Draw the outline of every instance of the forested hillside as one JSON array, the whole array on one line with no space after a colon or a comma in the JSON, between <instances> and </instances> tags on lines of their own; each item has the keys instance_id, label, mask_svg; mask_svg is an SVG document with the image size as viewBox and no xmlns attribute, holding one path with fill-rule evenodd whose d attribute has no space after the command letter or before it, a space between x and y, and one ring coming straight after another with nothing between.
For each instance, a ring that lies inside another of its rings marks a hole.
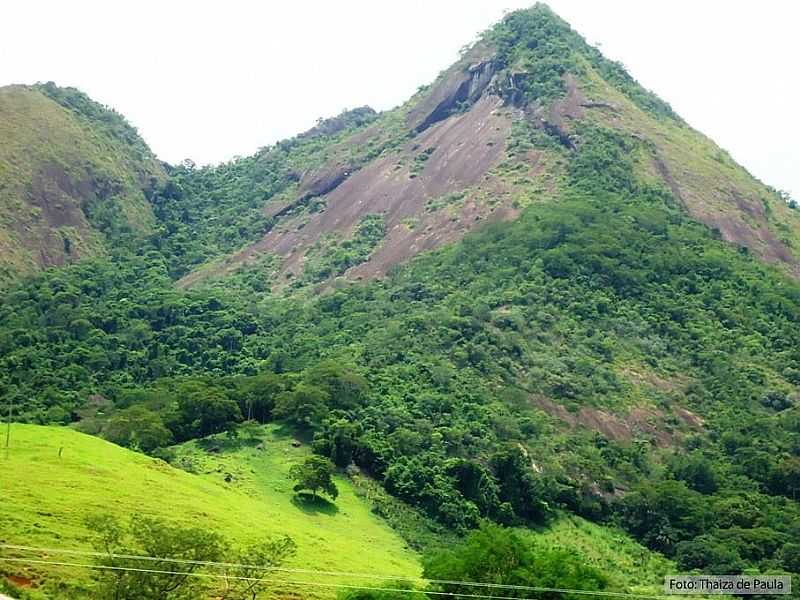
<instances>
[{"instance_id":1,"label":"forested hillside","mask_svg":"<svg viewBox=\"0 0 800 600\"><path fill-rule=\"evenodd\" d=\"M0 380L13 420L75 428L183 467L185 449L210 436L236 438L258 423L284 427L351 481L369 485L372 508L418 552L470 534L459 551L475 557L498 538L526 557L521 584L544 577L553 566L525 547L526 532L561 523L568 512L615 531L620 529L685 572L800 572L800 282L797 278L800 215L615 64L605 59L544 5L510 14L469 49L462 60L401 107L382 114L358 108L247 158L214 167L168 166L146 194L151 224L142 229L105 224L101 230L112 243L106 254L21 279L0 298ZM630 583L566 562L577 585L589 589L630 588ZM443 554L424 559L425 574L451 580L453 562Z\"/></svg>"}]
</instances>

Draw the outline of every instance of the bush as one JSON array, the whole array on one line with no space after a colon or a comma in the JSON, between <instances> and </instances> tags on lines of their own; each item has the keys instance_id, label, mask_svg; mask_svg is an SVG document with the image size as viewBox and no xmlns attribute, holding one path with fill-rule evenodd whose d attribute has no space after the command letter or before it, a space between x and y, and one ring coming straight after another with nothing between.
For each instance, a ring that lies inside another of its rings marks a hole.
<instances>
[{"instance_id":1,"label":"bush","mask_svg":"<svg viewBox=\"0 0 800 600\"><path fill-rule=\"evenodd\" d=\"M103 428L101 434L104 438L116 444L149 453L158 448L168 445L172 440L172 434L167 428L158 414L141 406L137 405L117 412L109 419Z\"/></svg>"},{"instance_id":2,"label":"bush","mask_svg":"<svg viewBox=\"0 0 800 600\"><path fill-rule=\"evenodd\" d=\"M640 485L629 493L616 504L615 508L623 527L651 548L672 556L678 543L701 535L709 529L712 523L712 516L706 500L699 493L689 489L683 482L666 480L653 484Z\"/></svg>"},{"instance_id":3,"label":"bush","mask_svg":"<svg viewBox=\"0 0 800 600\"><path fill-rule=\"evenodd\" d=\"M686 457L677 457L673 462L671 469L675 478L684 482L691 489L707 495L716 492L718 488L718 477L712 463L698 454L694 453Z\"/></svg>"},{"instance_id":4,"label":"bush","mask_svg":"<svg viewBox=\"0 0 800 600\"><path fill-rule=\"evenodd\" d=\"M683 541L676 545L675 557L678 568L683 571L700 570L705 573L719 575L740 574L747 564L742 560L737 551L726 544L710 536L701 536L693 540Z\"/></svg>"}]
</instances>

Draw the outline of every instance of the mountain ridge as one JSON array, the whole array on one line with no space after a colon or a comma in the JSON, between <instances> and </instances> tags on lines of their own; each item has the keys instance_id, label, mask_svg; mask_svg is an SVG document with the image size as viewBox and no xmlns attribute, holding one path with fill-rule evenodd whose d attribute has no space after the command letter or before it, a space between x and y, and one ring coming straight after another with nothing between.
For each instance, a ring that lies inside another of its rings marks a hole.
<instances>
[{"instance_id":1,"label":"mountain ridge","mask_svg":"<svg viewBox=\"0 0 800 600\"><path fill-rule=\"evenodd\" d=\"M685 124L669 105L639 85L618 63L608 61L544 4L532 8L511 13L464 50L461 58L400 107L378 114L367 106L347 112L248 158L273 181L243 223L243 216L233 216L231 225L247 232L235 244L227 243L180 273L182 287L229 274L243 265L268 262L276 290L304 279L304 263L312 263L313 280L356 280L385 275L390 268L417 254L457 240L484 221L514 219L528 203L556 198L563 169L558 166L580 141L580 127L603 126L622 133L639 144L639 175L661 182L684 209L728 241L799 277L800 224L775 191L758 182L708 139ZM140 188L149 201L122 200L118 213L136 204L135 214L119 220L136 223L141 233L158 224L149 213L158 208L159 194L170 202L175 192L163 187L166 175L138 134L120 116L95 103L76 90L45 84L12 88L42 93L88 125L125 144L114 146L130 157L121 168L134 172L128 183L105 184L101 194L131 196ZM58 245L84 247L89 257L103 252L104 236L79 212L67 207L62 217L52 215L54 227L63 218L79 230L75 240L50 234L47 217L43 227L21 224L4 233L12 257L11 240L27 227L39 227L42 233L27 242L33 252L41 245L40 258L25 258L25 272L37 264L59 264L70 258ZM384 218L384 238L366 255L330 271L324 279L315 265L350 242L362 218ZM508 148L526 127L534 128L538 137L526 156L512 156ZM294 149L305 144L301 159L285 169L269 158L283 148ZM61 182L79 195L97 196L96 186L85 182ZM105 232L117 227L112 208L96 219ZM51 182L44 159L39 159L43 181ZM256 189L265 175L252 175L249 185ZM195 173L235 168L227 163ZM82 204L104 204L84 197Z\"/></svg>"},{"instance_id":2,"label":"mountain ridge","mask_svg":"<svg viewBox=\"0 0 800 600\"><path fill-rule=\"evenodd\" d=\"M640 175L660 181L692 217L715 229L724 240L746 248L767 262L778 264L794 277L800 276L796 247L800 240L800 225L774 191L754 179L708 139L685 124L668 105L637 84L618 64L607 60L542 4L532 9L513 13L469 48L462 58L407 104L377 117L378 121L340 144L329 161L300 177L297 193L278 203L269 200L264 209L270 218L295 215L293 219L280 219L261 240L224 259L224 273L264 255L276 256L281 266L272 274L280 288L286 280L302 277L303 265L325 235L351 236L360 218L379 213L387 220L385 239L362 264L348 266L344 279L360 279L384 275L388 269L418 253L455 240L484 220L515 218L519 205L555 196L560 169L547 165L560 157L546 145L515 161L507 152L514 127L532 126L573 154L583 125L608 127L625 135L638 145ZM526 164L534 184L548 188L532 199L529 181L517 186L513 178L497 172L502 163L511 170ZM448 194L461 194L461 218L426 208ZM405 121L387 148L384 141L387 118ZM377 158L353 157L354 147L374 144L382 150ZM189 275L181 284L190 285L214 272L214 268ZM317 199L314 214L301 210L312 198ZM536 40L542 38L532 49L524 45L526 39ZM490 206L479 197L491 195L496 205ZM483 148L466 143L480 138Z\"/></svg>"}]
</instances>

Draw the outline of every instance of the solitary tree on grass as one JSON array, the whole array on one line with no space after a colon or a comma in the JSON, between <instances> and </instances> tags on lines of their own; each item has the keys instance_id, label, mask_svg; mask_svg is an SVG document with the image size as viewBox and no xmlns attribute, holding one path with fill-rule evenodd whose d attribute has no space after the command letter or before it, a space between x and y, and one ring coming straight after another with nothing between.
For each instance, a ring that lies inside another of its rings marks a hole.
<instances>
[{"instance_id":1,"label":"solitary tree on grass","mask_svg":"<svg viewBox=\"0 0 800 600\"><path fill-rule=\"evenodd\" d=\"M298 482L293 488L296 493L305 490L309 490L316 499L317 491L321 491L327 495L334 501L338 495L338 490L332 479L332 476L334 467L330 460L320 456L311 456L302 463L292 466L289 471L289 477Z\"/></svg>"}]
</instances>

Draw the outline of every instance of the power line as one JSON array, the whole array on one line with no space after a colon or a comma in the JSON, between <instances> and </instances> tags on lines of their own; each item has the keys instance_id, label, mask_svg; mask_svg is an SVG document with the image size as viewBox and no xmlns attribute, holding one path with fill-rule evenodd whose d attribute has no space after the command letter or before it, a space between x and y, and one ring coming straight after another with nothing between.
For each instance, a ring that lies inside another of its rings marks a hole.
<instances>
[{"instance_id":1,"label":"power line","mask_svg":"<svg viewBox=\"0 0 800 600\"><path fill-rule=\"evenodd\" d=\"M304 581L278 580L262 578L219 574L172 571L167 570L92 564L19 558L4 558L0 557L0 561L6 562L40 564L80 567L103 570L115 570L119 571L190 576L205 578L228 579L255 582L266 582L280 585L309 586L375 591L409 593L468 598L476 598L486 600L539 600L534 598L523 598L508 596L498 596L494 595L444 592L425 590L426 591L384 587L364 586L359 586L347 584ZM606 592L539 587L524 587L528 590L540 592L565 593L572 593L588 595L607 595L631 597L654 600L662 600L664 596L653 596Z\"/></svg>"},{"instance_id":2,"label":"power line","mask_svg":"<svg viewBox=\"0 0 800 600\"><path fill-rule=\"evenodd\" d=\"M11 422L13 401L12 394L8 391L8 401L7 422L6 426L5 447L5 457L7 461L9 457L10 432L11 430Z\"/></svg>"},{"instance_id":3,"label":"power line","mask_svg":"<svg viewBox=\"0 0 800 600\"><path fill-rule=\"evenodd\" d=\"M121 558L120 559L187 564L216 567L229 567L297 574L302 574L404 581L413 581L443 585L457 585L461 586L539 592L568 593L587 595L647 599L661 599L665 596L635 594L620 592L584 590L503 584L484 582L445 580L393 575L381 575L340 571L329 571L283 567L269 567L239 563L208 561L200 561L188 559L107 553L66 549L43 548L8 544L0 544L0 548L35 552L68 554L84 556ZM97 566L77 562L74 566L83 566L91 568ZM14 559L15 562L23 562L28 559Z\"/></svg>"},{"instance_id":4,"label":"power line","mask_svg":"<svg viewBox=\"0 0 800 600\"><path fill-rule=\"evenodd\" d=\"M270 567L240 563L212 561L203 561L188 559L112 553L66 549L33 547L8 544L0 544L0 548L51 554L65 554L83 556L102 557L159 562L167 562L205 566L230 567L246 568L258 570L290 573L367 578L386 580L386 579L409 580L423 580L422 578L387 575L370 574L341 571L329 571L283 567ZM477 583L473 585L494 585Z\"/></svg>"}]
</instances>

